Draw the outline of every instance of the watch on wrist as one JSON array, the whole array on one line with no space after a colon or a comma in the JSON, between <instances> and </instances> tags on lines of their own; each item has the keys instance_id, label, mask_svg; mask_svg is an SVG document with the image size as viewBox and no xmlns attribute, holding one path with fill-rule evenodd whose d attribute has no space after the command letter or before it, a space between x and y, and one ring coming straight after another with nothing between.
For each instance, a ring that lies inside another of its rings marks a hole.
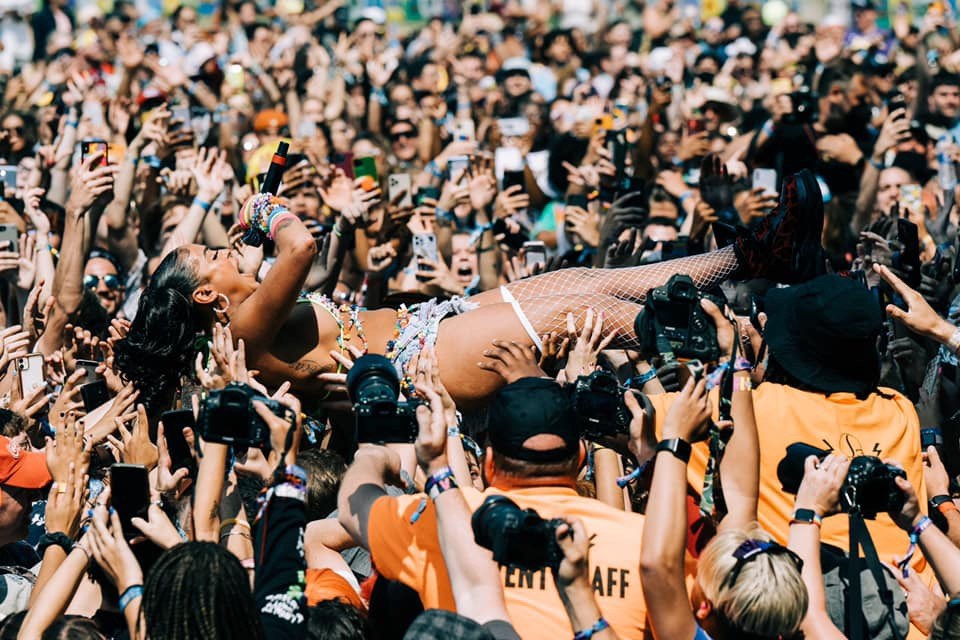
<instances>
[{"instance_id":1,"label":"watch on wrist","mask_svg":"<svg viewBox=\"0 0 960 640\"><path fill-rule=\"evenodd\" d=\"M660 441L655 448L656 453L664 451L668 452L685 464L689 462L692 449L690 443L680 438L668 438Z\"/></svg>"},{"instance_id":2,"label":"watch on wrist","mask_svg":"<svg viewBox=\"0 0 960 640\"><path fill-rule=\"evenodd\" d=\"M944 514L948 511L957 510L956 504L954 502L952 496L945 494L941 494L931 497L928 501L932 511L934 508Z\"/></svg>"},{"instance_id":3,"label":"watch on wrist","mask_svg":"<svg viewBox=\"0 0 960 640\"><path fill-rule=\"evenodd\" d=\"M814 524L818 526L822 525L822 517L817 514L814 510L803 508L796 508L791 517L790 524L798 523L805 524Z\"/></svg>"}]
</instances>

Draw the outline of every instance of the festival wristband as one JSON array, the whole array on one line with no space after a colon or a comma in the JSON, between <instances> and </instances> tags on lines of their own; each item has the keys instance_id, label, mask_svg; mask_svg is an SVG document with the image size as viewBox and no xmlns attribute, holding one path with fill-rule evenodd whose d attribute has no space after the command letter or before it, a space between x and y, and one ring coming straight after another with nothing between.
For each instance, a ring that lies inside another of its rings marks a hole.
<instances>
[{"instance_id":1,"label":"festival wristband","mask_svg":"<svg viewBox=\"0 0 960 640\"><path fill-rule=\"evenodd\" d=\"M609 624L602 616L593 626L588 629L585 629L575 633L574 640L588 640L598 633L609 628Z\"/></svg>"},{"instance_id":2,"label":"festival wristband","mask_svg":"<svg viewBox=\"0 0 960 640\"><path fill-rule=\"evenodd\" d=\"M429 477L425 484L425 491L430 498L434 500L442 493L448 490L458 488L454 475L454 473L450 467L444 467Z\"/></svg>"},{"instance_id":3,"label":"festival wristband","mask_svg":"<svg viewBox=\"0 0 960 640\"><path fill-rule=\"evenodd\" d=\"M135 599L143 597L143 586L139 584L135 585L132 585L125 590L119 599L119 609L122 614L125 610Z\"/></svg>"},{"instance_id":4,"label":"festival wristband","mask_svg":"<svg viewBox=\"0 0 960 640\"><path fill-rule=\"evenodd\" d=\"M212 204L203 200L198 197L195 197L192 202L192 206L196 206L202 209L205 213L210 211Z\"/></svg>"},{"instance_id":5,"label":"festival wristband","mask_svg":"<svg viewBox=\"0 0 960 640\"><path fill-rule=\"evenodd\" d=\"M657 377L657 373L656 369L652 368L645 372L633 377L628 380L628 387L636 389L640 389L648 383Z\"/></svg>"},{"instance_id":6,"label":"festival wristband","mask_svg":"<svg viewBox=\"0 0 960 640\"><path fill-rule=\"evenodd\" d=\"M916 550L920 535L932 524L932 520L927 516L923 516L912 529L909 535L909 539L910 543L907 550L899 564L900 569L904 578L909 577L909 564Z\"/></svg>"},{"instance_id":7,"label":"festival wristband","mask_svg":"<svg viewBox=\"0 0 960 640\"><path fill-rule=\"evenodd\" d=\"M745 358L741 357L737 357L733 365L734 372L749 372L753 370L753 366L751 362Z\"/></svg>"}]
</instances>

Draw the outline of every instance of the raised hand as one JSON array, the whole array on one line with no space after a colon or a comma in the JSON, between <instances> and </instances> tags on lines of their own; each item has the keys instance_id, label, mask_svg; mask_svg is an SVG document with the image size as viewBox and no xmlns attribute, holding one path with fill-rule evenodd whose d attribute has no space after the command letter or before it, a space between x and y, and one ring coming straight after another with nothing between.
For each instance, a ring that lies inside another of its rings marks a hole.
<instances>
[{"instance_id":1,"label":"raised hand","mask_svg":"<svg viewBox=\"0 0 960 640\"><path fill-rule=\"evenodd\" d=\"M82 422L78 421L76 412L71 410L66 415L62 426L55 431L55 438L46 438L45 456L48 469L54 482L67 487L72 469L80 476L85 475L89 466L90 454L90 442L85 442Z\"/></svg>"},{"instance_id":2,"label":"raised hand","mask_svg":"<svg viewBox=\"0 0 960 640\"><path fill-rule=\"evenodd\" d=\"M477 366L487 371L497 374L509 384L526 377L547 377L545 372L539 367L535 347L501 340L494 340L492 344L494 348L485 350L483 354L485 361L478 362Z\"/></svg>"},{"instance_id":3,"label":"raised hand","mask_svg":"<svg viewBox=\"0 0 960 640\"><path fill-rule=\"evenodd\" d=\"M197 186L197 198L210 204L219 197L223 191L228 178L232 177L232 170L228 164L226 152L214 149L202 148L197 154L192 170Z\"/></svg>"},{"instance_id":4,"label":"raised hand","mask_svg":"<svg viewBox=\"0 0 960 640\"><path fill-rule=\"evenodd\" d=\"M706 389L706 380L703 376L698 382L692 375L674 401L665 419L662 430L663 438L680 438L689 442L701 440L706 437L710 423L712 404Z\"/></svg>"},{"instance_id":5,"label":"raised hand","mask_svg":"<svg viewBox=\"0 0 960 640\"><path fill-rule=\"evenodd\" d=\"M68 215L81 216L110 193L113 189L115 176L118 170L117 165L109 164L105 166L100 166L104 157L102 153L88 156L75 170L71 184L71 192L65 207Z\"/></svg>"},{"instance_id":6,"label":"raised hand","mask_svg":"<svg viewBox=\"0 0 960 640\"><path fill-rule=\"evenodd\" d=\"M599 354L609 345L616 336L616 330L610 331L607 335L603 335L603 329L604 315L602 311L597 312L592 308L587 308L583 328L578 332L576 326L576 319L572 313L567 315L567 333L574 341L574 345L568 356L565 371L566 379L571 382L583 375L588 375L594 371Z\"/></svg>"},{"instance_id":7,"label":"raised hand","mask_svg":"<svg viewBox=\"0 0 960 640\"><path fill-rule=\"evenodd\" d=\"M701 166L700 183L701 198L717 212L727 209L733 205L733 185L726 167L718 155L710 155L705 157Z\"/></svg>"},{"instance_id":8,"label":"raised hand","mask_svg":"<svg viewBox=\"0 0 960 640\"><path fill-rule=\"evenodd\" d=\"M142 465L150 469L157 466L159 454L157 446L152 443L149 436L149 424L145 406L138 403L132 430L127 431L125 424L128 420L121 416L115 419L116 430L120 435L119 439L111 435L106 436L108 440L120 453L124 463Z\"/></svg>"}]
</instances>

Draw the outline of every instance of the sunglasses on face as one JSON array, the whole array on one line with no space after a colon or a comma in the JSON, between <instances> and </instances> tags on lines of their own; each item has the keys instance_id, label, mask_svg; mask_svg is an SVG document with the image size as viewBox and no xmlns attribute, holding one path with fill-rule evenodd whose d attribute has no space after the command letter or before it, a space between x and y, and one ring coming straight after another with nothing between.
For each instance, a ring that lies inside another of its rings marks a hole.
<instances>
[{"instance_id":1,"label":"sunglasses on face","mask_svg":"<svg viewBox=\"0 0 960 640\"><path fill-rule=\"evenodd\" d=\"M99 284L102 281L109 290L118 290L122 285L117 275L111 274L100 276L90 274L83 277L83 286L89 289L95 289Z\"/></svg>"},{"instance_id":2,"label":"sunglasses on face","mask_svg":"<svg viewBox=\"0 0 960 640\"><path fill-rule=\"evenodd\" d=\"M0 127L3 131L15 134L15 135L22 136L24 131L24 125L19 125L17 126L6 126Z\"/></svg>"},{"instance_id":3,"label":"sunglasses on face","mask_svg":"<svg viewBox=\"0 0 960 640\"><path fill-rule=\"evenodd\" d=\"M396 142L402 139L412 139L416 137L417 133L412 130L406 130L397 132L391 134L391 141Z\"/></svg>"}]
</instances>

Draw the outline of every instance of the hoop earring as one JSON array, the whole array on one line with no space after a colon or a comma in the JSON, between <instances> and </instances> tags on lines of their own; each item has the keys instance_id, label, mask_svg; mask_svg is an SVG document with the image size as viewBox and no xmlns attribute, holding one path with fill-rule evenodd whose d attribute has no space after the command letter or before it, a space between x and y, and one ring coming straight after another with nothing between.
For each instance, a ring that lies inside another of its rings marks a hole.
<instances>
[{"instance_id":1,"label":"hoop earring","mask_svg":"<svg viewBox=\"0 0 960 640\"><path fill-rule=\"evenodd\" d=\"M218 320L222 316L229 324L229 317L227 313L230 307L230 301L224 294L220 293L218 295L218 302L222 302L222 307L213 307L213 311L218 316Z\"/></svg>"}]
</instances>

